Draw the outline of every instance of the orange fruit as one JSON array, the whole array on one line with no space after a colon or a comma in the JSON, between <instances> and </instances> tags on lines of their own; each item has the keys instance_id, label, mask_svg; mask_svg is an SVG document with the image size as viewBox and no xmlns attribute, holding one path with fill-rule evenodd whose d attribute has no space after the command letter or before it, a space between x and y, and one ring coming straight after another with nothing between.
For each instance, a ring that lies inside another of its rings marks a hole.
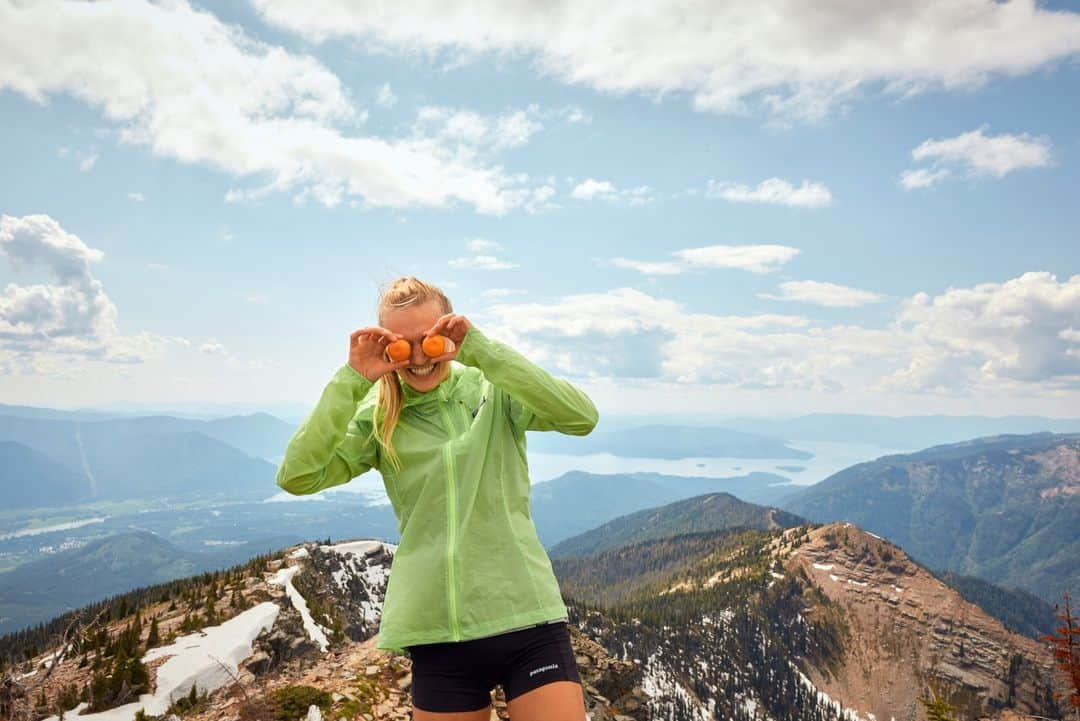
<instances>
[{"instance_id":1,"label":"orange fruit","mask_svg":"<svg viewBox=\"0 0 1080 721\"><path fill-rule=\"evenodd\" d=\"M425 338L422 343L422 347L424 354L430 358L437 357L452 352L455 348L455 344L450 338L440 335L434 335Z\"/></svg>"},{"instance_id":2,"label":"orange fruit","mask_svg":"<svg viewBox=\"0 0 1080 721\"><path fill-rule=\"evenodd\" d=\"M411 354L411 345L406 339L398 339L388 344L385 351L392 361L397 362L408 360Z\"/></svg>"}]
</instances>

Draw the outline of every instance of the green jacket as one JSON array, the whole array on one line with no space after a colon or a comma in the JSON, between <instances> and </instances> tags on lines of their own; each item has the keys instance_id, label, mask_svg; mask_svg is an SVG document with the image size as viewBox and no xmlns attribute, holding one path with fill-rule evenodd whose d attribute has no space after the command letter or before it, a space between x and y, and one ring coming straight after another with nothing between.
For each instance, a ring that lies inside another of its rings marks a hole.
<instances>
[{"instance_id":1,"label":"green jacket","mask_svg":"<svg viewBox=\"0 0 1080 721\"><path fill-rule=\"evenodd\" d=\"M313 411L293 435L275 481L291 494L309 494L344 483L372 468L378 468L398 522L400 542L393 558L376 647L401 654L408 645L478 638L566 616L566 608L548 556L539 540L531 515L525 432L554 430L573 435L587 435L598 421L598 410L586 394L566 381L554 377L516 351L470 327L460 347L449 376L432 391L421 394L402 382L404 404L392 440L402 466L396 473L371 435L376 385L347 364L336 372Z\"/></svg>"}]
</instances>

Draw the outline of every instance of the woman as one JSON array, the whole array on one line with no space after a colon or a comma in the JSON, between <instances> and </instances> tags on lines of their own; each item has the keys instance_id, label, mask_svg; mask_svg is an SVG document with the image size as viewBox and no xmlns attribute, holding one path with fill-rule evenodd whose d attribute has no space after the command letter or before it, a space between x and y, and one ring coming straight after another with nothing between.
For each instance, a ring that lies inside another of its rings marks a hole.
<instances>
[{"instance_id":1,"label":"woman","mask_svg":"<svg viewBox=\"0 0 1080 721\"><path fill-rule=\"evenodd\" d=\"M581 682L567 627L567 613L558 584L531 517L525 434L527 430L554 430L573 435L588 435L599 416L588 396L565 380L557 379L503 343L487 338L462 315L454 314L449 300L438 288L410 276L395 280L380 294L377 325L352 332L348 362L336 372L312 413L294 434L277 475L277 484L292 494L307 494L344 483L374 467L381 473L399 525L400 541L393 560L376 647L411 656L413 721L488 721L493 685L502 683L512 721L583 721L585 713ZM429 359L421 349L424 337L442 334L454 344L447 352ZM385 352L387 344L401 338L412 344L410 358L393 363Z\"/></svg>"}]
</instances>

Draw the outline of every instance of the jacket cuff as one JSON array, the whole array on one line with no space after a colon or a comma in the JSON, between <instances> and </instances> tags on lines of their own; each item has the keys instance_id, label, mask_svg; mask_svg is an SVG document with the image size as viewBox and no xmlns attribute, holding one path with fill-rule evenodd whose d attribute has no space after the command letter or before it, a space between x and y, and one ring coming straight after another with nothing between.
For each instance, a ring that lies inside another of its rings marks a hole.
<instances>
[{"instance_id":1,"label":"jacket cuff","mask_svg":"<svg viewBox=\"0 0 1080 721\"><path fill-rule=\"evenodd\" d=\"M334 374L334 380L345 383L353 387L354 393L354 397L361 398L368 392L375 383L362 374L357 371L347 362Z\"/></svg>"}]
</instances>

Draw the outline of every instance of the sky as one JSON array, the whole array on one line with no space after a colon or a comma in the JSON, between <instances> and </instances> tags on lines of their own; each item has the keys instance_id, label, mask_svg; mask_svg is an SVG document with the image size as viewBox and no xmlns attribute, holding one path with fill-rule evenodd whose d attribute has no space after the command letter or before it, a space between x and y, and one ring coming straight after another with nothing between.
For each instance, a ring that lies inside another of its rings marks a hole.
<instances>
[{"instance_id":1,"label":"sky","mask_svg":"<svg viewBox=\"0 0 1080 721\"><path fill-rule=\"evenodd\" d=\"M603 413L789 415L817 412L1079 415L1080 395L1080 7L1073 3L913 0L907 3L551 2L380 3L359 1L0 2L0 402L51 407L310 406L347 357L349 333L374 322L379 288L401 274L438 284L473 325L588 392Z\"/></svg>"}]
</instances>

